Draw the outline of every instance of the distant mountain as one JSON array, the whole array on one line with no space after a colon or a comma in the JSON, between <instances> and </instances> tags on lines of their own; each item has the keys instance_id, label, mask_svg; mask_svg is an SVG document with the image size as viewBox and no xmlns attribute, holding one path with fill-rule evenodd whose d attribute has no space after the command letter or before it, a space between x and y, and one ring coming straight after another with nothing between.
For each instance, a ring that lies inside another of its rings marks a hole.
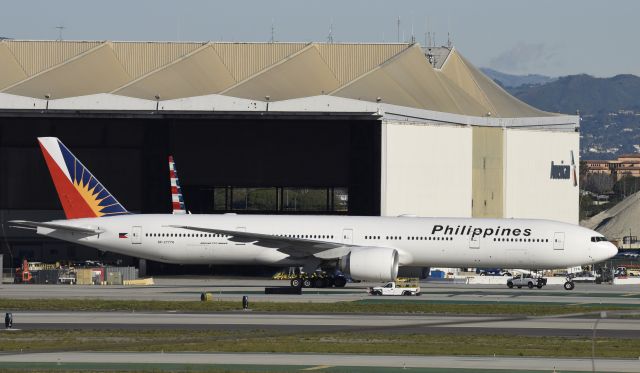
<instances>
[{"instance_id":1,"label":"distant mountain","mask_svg":"<svg viewBox=\"0 0 640 373\"><path fill-rule=\"evenodd\" d=\"M587 75L571 75L540 85L524 85L506 89L513 95L523 101L537 108L547 111L574 115L578 109L581 117L581 154L584 159L613 159L622 154L640 152L640 77L632 75L619 75L609 78L597 78Z\"/></svg>"},{"instance_id":2,"label":"distant mountain","mask_svg":"<svg viewBox=\"0 0 640 373\"><path fill-rule=\"evenodd\" d=\"M535 107L549 111L570 114L575 114L577 110L585 114L594 114L602 112L615 112L621 109L633 110L640 109L640 77L632 75L618 75L611 78L596 78L585 74L561 77L550 83L534 86L522 86L508 89L513 95Z\"/></svg>"},{"instance_id":3,"label":"distant mountain","mask_svg":"<svg viewBox=\"0 0 640 373\"><path fill-rule=\"evenodd\" d=\"M480 68L481 71L502 86L507 88L511 88L518 87L524 85L539 85L554 81L556 78L546 76L537 74L520 75L516 75L508 74L494 70L490 68Z\"/></svg>"}]
</instances>

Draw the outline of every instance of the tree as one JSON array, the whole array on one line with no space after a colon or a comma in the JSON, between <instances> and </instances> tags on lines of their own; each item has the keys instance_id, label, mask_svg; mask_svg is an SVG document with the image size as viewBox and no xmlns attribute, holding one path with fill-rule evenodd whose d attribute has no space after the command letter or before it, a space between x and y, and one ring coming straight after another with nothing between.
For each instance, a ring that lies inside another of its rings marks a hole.
<instances>
[{"instance_id":1,"label":"tree","mask_svg":"<svg viewBox=\"0 0 640 373\"><path fill-rule=\"evenodd\" d=\"M589 217L590 217L590 211L593 205L593 200L589 195L585 194L580 196L579 203L579 220L583 220Z\"/></svg>"},{"instance_id":2,"label":"tree","mask_svg":"<svg viewBox=\"0 0 640 373\"><path fill-rule=\"evenodd\" d=\"M596 173L594 174L590 174L586 176L585 181L583 185L583 189L589 191L593 193L600 194L611 192L613 190L614 184L612 177L610 175L602 173Z\"/></svg>"},{"instance_id":3,"label":"tree","mask_svg":"<svg viewBox=\"0 0 640 373\"><path fill-rule=\"evenodd\" d=\"M623 177L615 184L614 189L615 193L623 198L635 193L640 190L640 178L634 177L627 173L625 173Z\"/></svg>"}]
</instances>

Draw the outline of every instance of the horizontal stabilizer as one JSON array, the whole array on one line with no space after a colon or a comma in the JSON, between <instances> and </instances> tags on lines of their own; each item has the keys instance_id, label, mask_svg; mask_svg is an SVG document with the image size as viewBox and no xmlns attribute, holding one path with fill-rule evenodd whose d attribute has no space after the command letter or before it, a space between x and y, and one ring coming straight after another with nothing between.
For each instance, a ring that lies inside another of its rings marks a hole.
<instances>
[{"instance_id":1,"label":"horizontal stabilizer","mask_svg":"<svg viewBox=\"0 0 640 373\"><path fill-rule=\"evenodd\" d=\"M79 233L90 234L100 234L105 231L95 228L74 226L63 224L54 223L46 222L38 222L19 220L14 220L8 222L11 226L19 228L33 228L37 229L38 227L58 230L62 230Z\"/></svg>"}]
</instances>

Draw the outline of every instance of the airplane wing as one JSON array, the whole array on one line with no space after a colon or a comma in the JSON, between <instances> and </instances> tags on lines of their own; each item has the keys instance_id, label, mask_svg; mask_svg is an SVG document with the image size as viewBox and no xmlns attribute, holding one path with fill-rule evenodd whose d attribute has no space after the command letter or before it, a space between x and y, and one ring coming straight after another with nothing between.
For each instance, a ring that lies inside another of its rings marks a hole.
<instances>
[{"instance_id":1,"label":"airplane wing","mask_svg":"<svg viewBox=\"0 0 640 373\"><path fill-rule=\"evenodd\" d=\"M100 234L105 231L95 228L81 227L62 224L53 223L45 222L38 222L19 220L13 220L8 222L10 226L20 228L36 229L39 227L60 230L64 230L72 232L88 234Z\"/></svg>"},{"instance_id":2,"label":"airplane wing","mask_svg":"<svg viewBox=\"0 0 640 373\"><path fill-rule=\"evenodd\" d=\"M228 236L230 241L241 243L252 243L259 246L277 249L277 250L293 257L305 257L314 256L321 259L329 259L338 258L348 254L353 245L308 239L295 238L256 233L189 226L175 225L168 225L168 227L185 229L194 231L217 234Z\"/></svg>"}]
</instances>

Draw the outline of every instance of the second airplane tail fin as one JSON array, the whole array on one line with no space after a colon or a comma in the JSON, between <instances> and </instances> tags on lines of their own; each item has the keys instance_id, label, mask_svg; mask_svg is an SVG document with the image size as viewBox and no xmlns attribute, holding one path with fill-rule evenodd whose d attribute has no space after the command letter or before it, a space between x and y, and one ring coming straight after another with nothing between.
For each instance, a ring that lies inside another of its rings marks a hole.
<instances>
[{"instance_id":1,"label":"second airplane tail fin","mask_svg":"<svg viewBox=\"0 0 640 373\"><path fill-rule=\"evenodd\" d=\"M67 219L97 217L113 215L128 214L128 212L115 198L69 150L57 137L42 137L38 140Z\"/></svg>"},{"instance_id":2,"label":"second airplane tail fin","mask_svg":"<svg viewBox=\"0 0 640 373\"><path fill-rule=\"evenodd\" d=\"M186 214L186 209L181 189L173 156L169 156L170 185L171 187L173 214Z\"/></svg>"}]
</instances>

